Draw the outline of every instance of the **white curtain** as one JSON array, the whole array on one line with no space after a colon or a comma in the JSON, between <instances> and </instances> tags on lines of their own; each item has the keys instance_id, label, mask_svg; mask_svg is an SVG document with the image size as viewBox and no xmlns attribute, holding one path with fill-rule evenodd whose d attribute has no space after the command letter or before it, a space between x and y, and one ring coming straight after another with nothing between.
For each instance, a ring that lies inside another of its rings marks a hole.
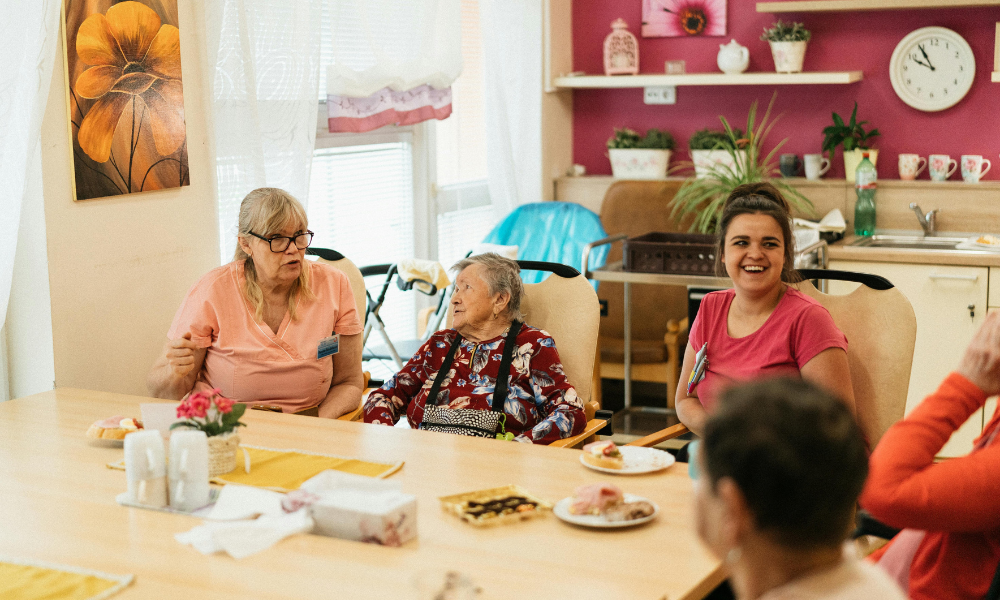
<instances>
[{"instance_id":1,"label":"white curtain","mask_svg":"<svg viewBox=\"0 0 1000 600\"><path fill-rule=\"evenodd\" d=\"M239 204L243 197L254 188L267 186L283 188L307 205L310 173L318 117L320 42L323 0L219 0L205 3L206 56L213 93L211 121L213 125L219 209L220 250L223 263L230 260L235 250Z\"/></svg>"},{"instance_id":2,"label":"white curtain","mask_svg":"<svg viewBox=\"0 0 1000 600\"><path fill-rule=\"evenodd\" d=\"M489 192L496 216L500 220L521 204L542 201L541 138L542 58L542 0L480 0L484 61L488 178Z\"/></svg>"},{"instance_id":3,"label":"white curtain","mask_svg":"<svg viewBox=\"0 0 1000 600\"><path fill-rule=\"evenodd\" d=\"M5 3L3 16L0 20L0 183L4 187L0 199L0 326L5 322L10 292L22 202L42 202L42 196L26 197L30 177L41 177L40 138L42 117L46 106L60 30L59 23L61 0L16 0L12 3ZM35 240L43 245L45 240Z\"/></svg>"},{"instance_id":4,"label":"white curtain","mask_svg":"<svg viewBox=\"0 0 1000 600\"><path fill-rule=\"evenodd\" d=\"M329 0L332 8L333 52L327 71L327 95L366 98L386 88L396 91L408 91L425 84L436 89L448 88L461 73L461 0Z\"/></svg>"}]
</instances>

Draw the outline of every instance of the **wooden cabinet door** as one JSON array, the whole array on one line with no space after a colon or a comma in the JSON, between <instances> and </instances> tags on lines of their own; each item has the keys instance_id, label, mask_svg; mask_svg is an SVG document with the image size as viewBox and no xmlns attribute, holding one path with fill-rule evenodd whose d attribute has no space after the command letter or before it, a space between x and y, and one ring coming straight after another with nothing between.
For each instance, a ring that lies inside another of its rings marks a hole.
<instances>
[{"instance_id":1,"label":"wooden cabinet door","mask_svg":"<svg viewBox=\"0 0 1000 600\"><path fill-rule=\"evenodd\" d=\"M906 407L907 414L936 388L951 371L955 369L973 335L987 314L988 268L942 265L930 265L844 261L830 261L829 269L834 269L870 273L883 276L895 285L912 304L917 322L917 333ZM973 440L981 433L983 425L983 411L979 410L955 433L939 454L942 458L965 455L971 450ZM831 294L842 294L851 292L858 284L831 281L829 289Z\"/></svg>"}]
</instances>

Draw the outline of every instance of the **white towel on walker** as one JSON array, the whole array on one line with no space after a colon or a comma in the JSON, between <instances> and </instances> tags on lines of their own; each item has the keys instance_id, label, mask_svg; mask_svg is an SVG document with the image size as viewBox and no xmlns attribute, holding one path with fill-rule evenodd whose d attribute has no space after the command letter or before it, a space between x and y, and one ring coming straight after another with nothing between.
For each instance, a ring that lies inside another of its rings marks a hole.
<instances>
[{"instance_id":1,"label":"white towel on walker","mask_svg":"<svg viewBox=\"0 0 1000 600\"><path fill-rule=\"evenodd\" d=\"M430 294L432 290L426 281L440 289L447 288L451 283L446 271L442 265L436 261L415 258L398 261L397 266L398 276L406 281L423 280L414 283L414 287L425 293Z\"/></svg>"}]
</instances>

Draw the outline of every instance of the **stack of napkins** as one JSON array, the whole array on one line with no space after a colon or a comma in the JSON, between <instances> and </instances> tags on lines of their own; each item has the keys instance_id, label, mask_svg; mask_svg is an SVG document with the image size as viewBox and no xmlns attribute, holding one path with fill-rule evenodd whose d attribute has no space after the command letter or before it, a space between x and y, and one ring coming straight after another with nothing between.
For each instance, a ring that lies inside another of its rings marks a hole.
<instances>
[{"instance_id":1,"label":"stack of napkins","mask_svg":"<svg viewBox=\"0 0 1000 600\"><path fill-rule=\"evenodd\" d=\"M204 554L225 551L236 559L248 556L266 549L290 535L309 532L341 538L390 546L399 546L417 536L416 496L402 493L399 483L328 470L303 483L300 490L288 495L249 486L225 485L205 523L174 537L179 543L191 545Z\"/></svg>"}]
</instances>

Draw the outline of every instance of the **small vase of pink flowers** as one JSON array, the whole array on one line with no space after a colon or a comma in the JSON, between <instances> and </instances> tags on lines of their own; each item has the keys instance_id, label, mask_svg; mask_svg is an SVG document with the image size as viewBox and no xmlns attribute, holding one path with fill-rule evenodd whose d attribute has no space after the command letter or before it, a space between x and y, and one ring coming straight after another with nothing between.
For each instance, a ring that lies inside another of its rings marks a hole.
<instances>
[{"instance_id":1,"label":"small vase of pink flowers","mask_svg":"<svg viewBox=\"0 0 1000 600\"><path fill-rule=\"evenodd\" d=\"M236 455L240 440L235 428L246 425L239 420L246 410L246 406L224 397L219 389L213 389L203 392L193 392L177 406L177 417L185 420L174 423L171 428L188 428L204 431L208 440L209 477L214 477L231 472L236 468Z\"/></svg>"}]
</instances>

